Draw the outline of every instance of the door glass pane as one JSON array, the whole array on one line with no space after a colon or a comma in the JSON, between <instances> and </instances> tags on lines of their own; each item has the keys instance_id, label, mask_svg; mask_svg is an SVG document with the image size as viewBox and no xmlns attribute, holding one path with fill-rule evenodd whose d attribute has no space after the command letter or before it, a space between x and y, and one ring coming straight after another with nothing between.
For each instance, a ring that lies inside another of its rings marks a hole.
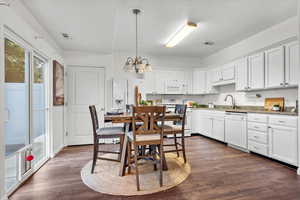
<instances>
[{"instance_id":1,"label":"door glass pane","mask_svg":"<svg viewBox=\"0 0 300 200\"><path fill-rule=\"evenodd\" d=\"M6 155L8 156L29 144L29 97L28 80L29 58L29 53L25 49L21 47L17 44L5 38L5 108L6 114L5 129L5 133Z\"/></svg>"},{"instance_id":2,"label":"door glass pane","mask_svg":"<svg viewBox=\"0 0 300 200\"><path fill-rule=\"evenodd\" d=\"M45 149L46 151L45 117L45 85L44 76L45 64L46 64L43 60L38 58L39 57L34 56L33 59L33 75L34 73L33 84L32 94L33 100L32 98L33 110L33 155L35 156L34 163L36 164L38 163L45 158L46 154Z\"/></svg>"},{"instance_id":3,"label":"door glass pane","mask_svg":"<svg viewBox=\"0 0 300 200\"><path fill-rule=\"evenodd\" d=\"M29 69L29 52L27 51L16 43L8 39L5 39L5 112L5 157L6 155L5 163L6 169L5 179L6 189L9 189L18 183L19 165L19 155L18 151L29 144L29 83L28 79Z\"/></svg>"}]
</instances>

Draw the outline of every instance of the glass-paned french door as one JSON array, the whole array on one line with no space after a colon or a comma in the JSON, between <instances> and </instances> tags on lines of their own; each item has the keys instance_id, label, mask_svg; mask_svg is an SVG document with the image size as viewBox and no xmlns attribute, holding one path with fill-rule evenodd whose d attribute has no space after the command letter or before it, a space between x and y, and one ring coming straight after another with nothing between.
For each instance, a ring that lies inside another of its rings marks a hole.
<instances>
[{"instance_id":1,"label":"glass-paned french door","mask_svg":"<svg viewBox=\"0 0 300 200\"><path fill-rule=\"evenodd\" d=\"M47 151L47 120L47 108L46 97L47 81L46 76L48 61L38 54L29 46L24 45L21 41L13 37L7 36L4 38L5 60L5 109L6 113L5 126L5 154L6 158L5 165L5 186L7 192L12 191L22 180L33 172L32 171L48 159Z\"/></svg>"}]
</instances>

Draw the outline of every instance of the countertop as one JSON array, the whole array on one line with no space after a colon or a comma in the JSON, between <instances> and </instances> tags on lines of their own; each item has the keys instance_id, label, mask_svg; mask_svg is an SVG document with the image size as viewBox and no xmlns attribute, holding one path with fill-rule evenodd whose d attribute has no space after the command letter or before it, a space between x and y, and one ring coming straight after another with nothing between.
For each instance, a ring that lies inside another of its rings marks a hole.
<instances>
[{"instance_id":1,"label":"countertop","mask_svg":"<svg viewBox=\"0 0 300 200\"><path fill-rule=\"evenodd\" d=\"M229 107L225 106L217 106L214 108L203 107L195 108L191 107L191 109L196 110L205 110L216 111L233 112L251 113L266 114L286 115L293 116L298 116L298 113L293 112L289 111L280 112L274 111L268 111L263 109L263 107L249 106L239 107L237 109L233 109Z\"/></svg>"}]
</instances>

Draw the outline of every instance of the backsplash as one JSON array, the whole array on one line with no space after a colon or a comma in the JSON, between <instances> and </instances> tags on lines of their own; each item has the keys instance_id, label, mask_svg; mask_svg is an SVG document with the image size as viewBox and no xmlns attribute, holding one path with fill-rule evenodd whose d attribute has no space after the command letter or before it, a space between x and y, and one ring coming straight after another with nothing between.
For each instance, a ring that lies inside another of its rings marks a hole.
<instances>
[{"instance_id":1,"label":"backsplash","mask_svg":"<svg viewBox=\"0 0 300 200\"><path fill-rule=\"evenodd\" d=\"M281 97L285 97L285 106L292 107L296 106L296 102L298 95L298 88L279 89L265 90L259 91L243 92L239 92L235 91L235 85L233 84L231 85L221 86L217 89L219 89L219 94L197 95L162 95L148 94L146 99L150 100L161 99L162 103L166 104L171 103L181 103L188 100L195 101L200 104L204 104L213 103L216 105L230 105L232 101L224 102L224 100L227 94L233 95L237 105L243 106L247 105L248 106L264 106L264 98ZM256 93L262 96L260 98L256 97Z\"/></svg>"}]
</instances>

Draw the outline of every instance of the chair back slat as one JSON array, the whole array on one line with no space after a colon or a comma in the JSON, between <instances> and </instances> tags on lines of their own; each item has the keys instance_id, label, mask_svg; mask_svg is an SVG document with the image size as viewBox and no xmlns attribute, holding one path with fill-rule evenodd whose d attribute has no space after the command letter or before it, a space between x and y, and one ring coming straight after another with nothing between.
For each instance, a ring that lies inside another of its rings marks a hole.
<instances>
[{"instance_id":1,"label":"chair back slat","mask_svg":"<svg viewBox=\"0 0 300 200\"><path fill-rule=\"evenodd\" d=\"M182 115L182 121L181 119L180 123L182 126L182 130L186 129L185 128L186 116L187 105L181 104L176 104L175 107L175 113L181 115ZM175 124L178 124L178 122L175 122Z\"/></svg>"},{"instance_id":2,"label":"chair back slat","mask_svg":"<svg viewBox=\"0 0 300 200\"><path fill-rule=\"evenodd\" d=\"M89 108L91 116L93 128L93 132L94 140L97 136L97 131L99 128L99 124L97 112L95 105L90 105Z\"/></svg>"},{"instance_id":3,"label":"chair back slat","mask_svg":"<svg viewBox=\"0 0 300 200\"><path fill-rule=\"evenodd\" d=\"M157 124L159 123L164 126L165 108L166 107L160 106L141 106L137 107L133 107L132 127L135 138L135 135L148 134L162 134L163 129Z\"/></svg>"}]
</instances>

